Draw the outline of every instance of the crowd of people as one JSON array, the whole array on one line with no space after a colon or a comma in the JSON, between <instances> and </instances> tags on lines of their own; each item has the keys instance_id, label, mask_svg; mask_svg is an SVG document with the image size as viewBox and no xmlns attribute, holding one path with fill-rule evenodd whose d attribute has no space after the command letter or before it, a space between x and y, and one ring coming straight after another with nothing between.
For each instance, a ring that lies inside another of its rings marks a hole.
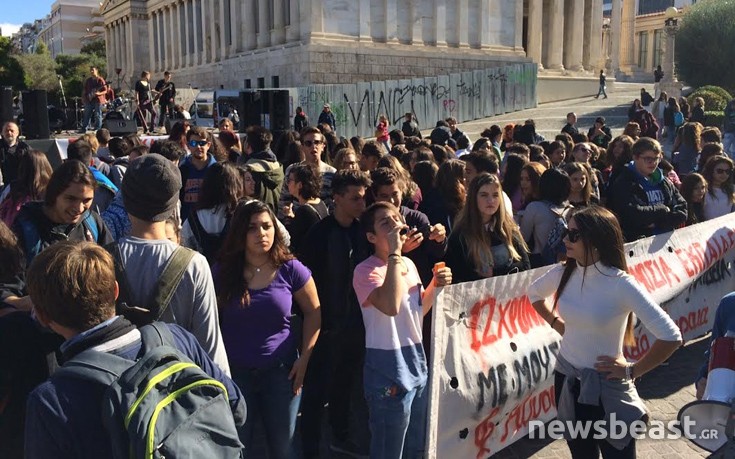
<instances>
[{"instance_id":1,"label":"crowd of people","mask_svg":"<svg viewBox=\"0 0 735 459\"><path fill-rule=\"evenodd\" d=\"M430 315L435 289L447 285L509 274L565 261L537 281L528 293L538 313L563 337L556 380L560 416L602 419L608 406L569 399L597 379L613 376L619 381L597 388L632 420L645 415L632 380L664 361L681 342L681 333L659 306L627 275L623 243L722 216L734 210L733 162L724 151L720 129L702 126L693 109L681 124L676 122L677 101L636 106L624 134L613 138L605 119L599 116L587 133L580 132L574 112L555 139L543 139L533 121L490 127L472 142L453 118L439 121L424 139L410 113L401 129L390 130L386 117L378 119L375 140L339 138L327 104L316 127L298 109L302 129L274 135L262 126L250 126L242 140L225 118L216 133L179 120L166 139L146 146L136 134L114 139L105 128L70 141L66 161L54 171L45 155L21 141L16 123L5 123L0 142L0 301L0 455L31 457L111 457L113 445L100 406L105 388L87 381L80 383L68 369L96 350L134 361L147 354L151 323L164 322L163 341L189 359L224 388L243 453L251 458L254 425L262 422L269 458L318 457L326 437L331 450L355 457L422 458L425 441ZM632 312L660 339L639 362L625 362L621 350L632 329ZM569 445L575 457L588 457L612 446L593 441ZM586 300L613 289L621 295L590 309ZM675 149L662 150L658 110ZM635 457L635 440L613 446L626 457ZM355 436L361 426L370 432L369 450ZM322 432L324 414L331 432Z\"/></svg>"}]
</instances>

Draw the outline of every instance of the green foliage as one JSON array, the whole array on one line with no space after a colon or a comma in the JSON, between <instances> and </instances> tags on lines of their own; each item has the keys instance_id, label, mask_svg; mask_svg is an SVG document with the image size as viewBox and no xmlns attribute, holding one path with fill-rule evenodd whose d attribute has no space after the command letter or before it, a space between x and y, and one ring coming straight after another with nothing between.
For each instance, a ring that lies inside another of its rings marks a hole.
<instances>
[{"instance_id":1,"label":"green foliage","mask_svg":"<svg viewBox=\"0 0 735 459\"><path fill-rule=\"evenodd\" d=\"M0 36L0 83L4 86L11 86L16 90L25 89L25 84L23 76L23 69L18 61L13 57L11 39L7 37Z\"/></svg>"},{"instance_id":2,"label":"green foliage","mask_svg":"<svg viewBox=\"0 0 735 459\"><path fill-rule=\"evenodd\" d=\"M56 65L47 48L42 42L39 42L35 54L25 54L14 56L19 63L23 70L25 86L30 89L41 89L50 92L54 91L58 86L58 81L56 75Z\"/></svg>"},{"instance_id":3,"label":"green foliage","mask_svg":"<svg viewBox=\"0 0 735 459\"><path fill-rule=\"evenodd\" d=\"M705 111L705 126L712 126L716 127L721 128L724 122L724 111Z\"/></svg>"},{"instance_id":4,"label":"green foliage","mask_svg":"<svg viewBox=\"0 0 735 459\"><path fill-rule=\"evenodd\" d=\"M732 98L732 95L726 90L721 87L712 85L707 85L696 89L699 91L710 91L718 95L723 98L729 102Z\"/></svg>"},{"instance_id":5,"label":"green foliage","mask_svg":"<svg viewBox=\"0 0 735 459\"><path fill-rule=\"evenodd\" d=\"M106 48L104 40L98 40L88 44L82 46L80 53L84 54L89 54L104 58L106 57Z\"/></svg>"},{"instance_id":6,"label":"green foliage","mask_svg":"<svg viewBox=\"0 0 735 459\"><path fill-rule=\"evenodd\" d=\"M694 101L697 97L701 97L704 101L704 106L705 110L722 111L730 100L731 98L722 96L720 93L700 88L689 95L688 100L689 104L693 107L694 105Z\"/></svg>"},{"instance_id":7,"label":"green foliage","mask_svg":"<svg viewBox=\"0 0 735 459\"><path fill-rule=\"evenodd\" d=\"M735 67L731 64L735 54L735 21L731 18L735 17L735 0L700 0L688 9L680 24L679 30L676 37L675 56L678 76L690 85L696 87L712 84L728 88L732 88L735 81Z\"/></svg>"}]
</instances>

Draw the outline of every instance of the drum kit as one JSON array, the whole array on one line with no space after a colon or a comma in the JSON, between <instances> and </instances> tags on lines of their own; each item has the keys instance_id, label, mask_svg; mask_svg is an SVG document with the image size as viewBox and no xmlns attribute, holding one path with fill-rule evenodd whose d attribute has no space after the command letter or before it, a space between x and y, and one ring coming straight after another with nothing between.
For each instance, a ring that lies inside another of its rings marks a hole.
<instances>
[{"instance_id":1,"label":"drum kit","mask_svg":"<svg viewBox=\"0 0 735 459\"><path fill-rule=\"evenodd\" d=\"M681 425L690 426L688 439L700 447L713 453L709 458L735 458L735 336L727 335L713 340L710 351L709 368L707 382L702 400L697 400L686 405L678 412L678 419Z\"/></svg>"}]
</instances>

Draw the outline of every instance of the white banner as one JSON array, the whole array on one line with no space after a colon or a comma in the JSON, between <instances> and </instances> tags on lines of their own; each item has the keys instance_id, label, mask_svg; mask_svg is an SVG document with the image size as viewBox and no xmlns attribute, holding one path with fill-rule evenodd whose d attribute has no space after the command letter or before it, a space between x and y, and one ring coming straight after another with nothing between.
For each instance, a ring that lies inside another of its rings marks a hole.
<instances>
[{"instance_id":1,"label":"white banner","mask_svg":"<svg viewBox=\"0 0 735 459\"><path fill-rule=\"evenodd\" d=\"M428 449L430 458L456 457L485 459L528 434L528 424L532 419L550 420L556 416L553 382L553 370L561 338L535 312L526 295L529 285L550 268L546 267L520 273L445 287L439 295L433 313ZM686 341L702 335L711 329L716 308L722 296L734 290L732 264L735 258L735 214L625 245L629 271L651 294L679 326ZM639 323L636 327L638 348L625 350L628 358L637 359L648 350L655 338ZM607 296L615 292L599 292Z\"/></svg>"}]
</instances>

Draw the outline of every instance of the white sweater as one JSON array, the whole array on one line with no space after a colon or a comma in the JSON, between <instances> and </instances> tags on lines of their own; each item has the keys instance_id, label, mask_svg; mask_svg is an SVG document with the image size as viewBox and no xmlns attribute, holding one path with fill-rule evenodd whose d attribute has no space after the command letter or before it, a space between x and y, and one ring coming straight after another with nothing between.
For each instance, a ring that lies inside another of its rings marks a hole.
<instances>
[{"instance_id":1,"label":"white sweater","mask_svg":"<svg viewBox=\"0 0 735 459\"><path fill-rule=\"evenodd\" d=\"M703 210L705 219L708 220L716 218L731 213L733 210L733 205L728 198L724 191L720 188L714 188L714 197L708 190L706 193L704 199L704 206Z\"/></svg>"},{"instance_id":2,"label":"white sweater","mask_svg":"<svg viewBox=\"0 0 735 459\"><path fill-rule=\"evenodd\" d=\"M669 341L681 340L681 333L673 321L632 276L616 268L605 266L599 263L587 267L583 282L583 268L577 267L570 278L564 291L558 301L557 314L565 321L565 331L559 353L577 369L593 368L599 356L622 356L623 342L628 313L633 312L657 339ZM532 304L547 298L547 305L551 306L564 269L563 265L557 265L533 283L529 290L528 296Z\"/></svg>"}]
</instances>

